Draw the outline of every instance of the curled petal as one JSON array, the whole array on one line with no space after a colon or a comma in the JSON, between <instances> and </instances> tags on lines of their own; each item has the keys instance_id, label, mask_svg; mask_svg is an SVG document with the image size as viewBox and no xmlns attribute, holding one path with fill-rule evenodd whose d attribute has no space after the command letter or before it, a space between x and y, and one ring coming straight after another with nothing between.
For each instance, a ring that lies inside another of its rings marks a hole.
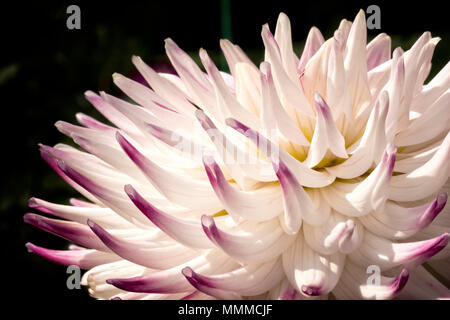
<instances>
[{"instance_id":1,"label":"curled petal","mask_svg":"<svg viewBox=\"0 0 450 320\"><path fill-rule=\"evenodd\" d=\"M211 286L209 282L204 280L204 278L200 276L196 273L189 267L185 267L182 271L182 273L190 284L199 291L200 291L208 295L210 295L219 299L228 300L239 300L243 298L235 293L222 290L213 286Z\"/></svg>"},{"instance_id":2,"label":"curled petal","mask_svg":"<svg viewBox=\"0 0 450 320\"><path fill-rule=\"evenodd\" d=\"M294 241L295 237L291 236L285 234L278 224L277 220L273 220L261 223L255 226L254 230L251 234L245 233L241 234L228 232L218 228L213 218L209 216L204 215L201 220L204 232L213 243L234 259L242 263L264 263L277 257Z\"/></svg>"},{"instance_id":3,"label":"curled petal","mask_svg":"<svg viewBox=\"0 0 450 320\"><path fill-rule=\"evenodd\" d=\"M337 253L330 255L321 255L310 248L304 240L302 236L298 236L294 244L289 249L284 252L282 257L284 270L289 281L294 288L306 296L321 296L330 292L336 285L344 267L345 256L341 253Z\"/></svg>"},{"instance_id":4,"label":"curled petal","mask_svg":"<svg viewBox=\"0 0 450 320\"><path fill-rule=\"evenodd\" d=\"M210 157L204 157L204 164L209 180L217 196L221 201L226 211L235 217L238 217L253 221L265 221L276 217L282 212L283 208L281 200L281 194L279 186L269 185L255 190L245 191L241 191L234 187L226 180L224 175L217 163Z\"/></svg>"},{"instance_id":5,"label":"curled petal","mask_svg":"<svg viewBox=\"0 0 450 320\"><path fill-rule=\"evenodd\" d=\"M394 298L399 295L407 283L409 278L409 270L404 267L396 277L388 277L376 274L370 275L373 271L369 268L367 273L366 270L355 265L347 261L339 283L333 290L333 294L339 299L372 299L381 300ZM376 279L372 279L372 277L376 277Z\"/></svg>"},{"instance_id":6,"label":"curled petal","mask_svg":"<svg viewBox=\"0 0 450 320\"><path fill-rule=\"evenodd\" d=\"M349 179L357 177L363 174L370 169L374 162L377 163L379 162L387 142L385 135L385 123L388 107L388 95L383 91L381 100L377 102L370 116L359 145L351 154L350 158L338 165L326 168L326 170L337 177L345 179Z\"/></svg>"},{"instance_id":7,"label":"curled petal","mask_svg":"<svg viewBox=\"0 0 450 320\"><path fill-rule=\"evenodd\" d=\"M358 222L344 217L336 212L333 212L324 224L315 227L307 223L303 224L303 232L305 240L312 249L322 254L329 255L339 251L346 254L358 248L363 238L363 228Z\"/></svg>"},{"instance_id":8,"label":"curled petal","mask_svg":"<svg viewBox=\"0 0 450 320\"><path fill-rule=\"evenodd\" d=\"M226 121L227 125L249 138L257 146L262 145L269 147L262 150L268 158L277 161L277 155L281 161L283 161L286 166L292 173L300 184L307 187L318 188L326 186L330 184L334 181L334 177L326 173L308 168L304 163L300 162L285 151L267 139L257 131L254 130L234 119L227 119Z\"/></svg>"},{"instance_id":9,"label":"curled petal","mask_svg":"<svg viewBox=\"0 0 450 320\"><path fill-rule=\"evenodd\" d=\"M366 231L364 235L364 239L358 249L348 255L349 259L355 264L364 268L370 265L376 265L380 267L382 271L401 265L405 265L409 268L413 268L421 264L433 256L446 247L450 239L449 233L445 233L435 238L422 241L406 243L396 243L377 236L370 232Z\"/></svg>"},{"instance_id":10,"label":"curled petal","mask_svg":"<svg viewBox=\"0 0 450 320\"><path fill-rule=\"evenodd\" d=\"M403 291L400 293L399 298L401 299L416 300L428 300L443 299L447 300L450 299L450 292L448 288L439 281L429 272L422 266L418 266L417 268L411 271L411 276Z\"/></svg>"},{"instance_id":11,"label":"curled petal","mask_svg":"<svg viewBox=\"0 0 450 320\"><path fill-rule=\"evenodd\" d=\"M133 162L137 165L156 188L172 202L191 208L201 209L216 208L220 207L219 202L209 184L202 181L196 181L168 171L162 168L146 157L141 153L127 140L119 133L117 133L117 140L123 149ZM205 199L199 199L200 195Z\"/></svg>"},{"instance_id":12,"label":"curled petal","mask_svg":"<svg viewBox=\"0 0 450 320\"><path fill-rule=\"evenodd\" d=\"M218 252L212 252L200 256L183 264L170 269L168 269L130 278L118 278L108 279L106 282L118 288L128 291L135 292L158 293L179 293L191 291L192 287L181 272L184 267L191 266L200 272L210 275L212 272L228 271L232 266L236 266L230 260L224 256L216 254Z\"/></svg>"},{"instance_id":13,"label":"curled petal","mask_svg":"<svg viewBox=\"0 0 450 320\"><path fill-rule=\"evenodd\" d=\"M88 191L93 195L105 203L117 213L130 222L141 227L149 228L149 222L137 212L130 210L129 202L125 198L123 194L115 190L107 189L68 166L64 161L58 161L58 167L69 177Z\"/></svg>"},{"instance_id":14,"label":"curled petal","mask_svg":"<svg viewBox=\"0 0 450 320\"><path fill-rule=\"evenodd\" d=\"M278 164L278 169L276 172L280 182L283 192L283 202L285 211L284 214L283 227L288 234L294 234L298 232L301 226L303 219L310 224L316 226L320 225L326 221L330 212L328 210L322 211L314 205L312 201L290 170L286 166L283 161L280 160ZM274 161L274 167L277 165Z\"/></svg>"},{"instance_id":15,"label":"curled petal","mask_svg":"<svg viewBox=\"0 0 450 320\"><path fill-rule=\"evenodd\" d=\"M168 269L174 267L192 259L198 255L198 252L194 250L181 245L177 243L165 246L157 243L152 244L151 242L145 241L122 239L109 233L97 224L88 219L88 224L91 229L105 245L118 255L127 260L137 264L145 266L152 269Z\"/></svg>"},{"instance_id":16,"label":"curled petal","mask_svg":"<svg viewBox=\"0 0 450 320\"><path fill-rule=\"evenodd\" d=\"M212 245L203 232L200 223L189 220L185 220L175 217L163 212L152 205L148 202L130 185L126 185L124 189L127 195L140 211L154 224L172 238L185 245L195 248L211 248Z\"/></svg>"},{"instance_id":17,"label":"curled petal","mask_svg":"<svg viewBox=\"0 0 450 320\"><path fill-rule=\"evenodd\" d=\"M433 157L422 166L406 174L399 175L392 177L389 189L389 199L396 201L410 201L422 199L435 193L442 187L449 177L450 173L450 133L448 133L445 139L437 152L433 156Z\"/></svg>"},{"instance_id":18,"label":"curled petal","mask_svg":"<svg viewBox=\"0 0 450 320\"><path fill-rule=\"evenodd\" d=\"M261 265L251 265L242 267L227 273L208 276L197 274L192 271L196 280L210 288L213 288L225 291L230 291L245 296L252 296L264 293L269 290L282 279L283 275L282 265L280 258Z\"/></svg>"},{"instance_id":19,"label":"curled petal","mask_svg":"<svg viewBox=\"0 0 450 320\"><path fill-rule=\"evenodd\" d=\"M399 205L391 201L387 201L385 207L378 212L374 212L359 218L359 219L368 230L380 236L390 239L404 239L410 237L420 230L425 228L434 220L444 207L447 201L447 194L440 194L430 203L416 207L408 208Z\"/></svg>"},{"instance_id":20,"label":"curled petal","mask_svg":"<svg viewBox=\"0 0 450 320\"><path fill-rule=\"evenodd\" d=\"M368 177L359 183L348 183L338 182L330 186L325 189L321 189L321 194L324 196L331 207L345 215L357 217L365 215L374 210L378 211L383 207L389 195L389 191L388 187L392 174L395 161L396 151L392 145L388 145L381 161Z\"/></svg>"}]
</instances>

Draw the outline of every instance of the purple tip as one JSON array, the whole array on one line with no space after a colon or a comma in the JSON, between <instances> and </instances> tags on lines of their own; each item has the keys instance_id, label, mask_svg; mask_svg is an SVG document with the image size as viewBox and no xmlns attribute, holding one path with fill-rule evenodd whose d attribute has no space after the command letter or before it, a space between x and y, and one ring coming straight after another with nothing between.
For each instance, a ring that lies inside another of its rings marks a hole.
<instances>
[{"instance_id":1,"label":"purple tip","mask_svg":"<svg viewBox=\"0 0 450 320\"><path fill-rule=\"evenodd\" d=\"M305 295L312 296L320 296L321 294L322 288L317 286L310 286L302 285L301 290Z\"/></svg>"},{"instance_id":2,"label":"purple tip","mask_svg":"<svg viewBox=\"0 0 450 320\"><path fill-rule=\"evenodd\" d=\"M426 210L425 212L420 218L418 222L418 229L422 229L428 226L437 216L442 210L445 206L447 201L447 195L448 194L444 193L438 195Z\"/></svg>"},{"instance_id":3,"label":"purple tip","mask_svg":"<svg viewBox=\"0 0 450 320\"><path fill-rule=\"evenodd\" d=\"M28 205L30 208L34 208L38 207L38 205L35 197L31 197L28 201Z\"/></svg>"},{"instance_id":4,"label":"purple tip","mask_svg":"<svg viewBox=\"0 0 450 320\"><path fill-rule=\"evenodd\" d=\"M33 245L33 244L29 242L25 244L25 248L26 247L28 252L31 253L35 252L34 251L35 245Z\"/></svg>"},{"instance_id":5,"label":"purple tip","mask_svg":"<svg viewBox=\"0 0 450 320\"><path fill-rule=\"evenodd\" d=\"M87 221L87 225L95 232L96 226L97 226L92 220L88 219Z\"/></svg>"},{"instance_id":6,"label":"purple tip","mask_svg":"<svg viewBox=\"0 0 450 320\"><path fill-rule=\"evenodd\" d=\"M201 223L204 231L208 238L215 243L215 240L220 237L220 234L218 229L212 216L204 215L201 218Z\"/></svg>"},{"instance_id":7,"label":"purple tip","mask_svg":"<svg viewBox=\"0 0 450 320\"><path fill-rule=\"evenodd\" d=\"M185 277L190 278L192 278L194 276L194 272L191 267L186 267L182 269L182 273Z\"/></svg>"},{"instance_id":8,"label":"purple tip","mask_svg":"<svg viewBox=\"0 0 450 320\"><path fill-rule=\"evenodd\" d=\"M393 294L398 294L405 286L409 278L409 271L405 268L403 268L399 275L396 277L394 281L392 286L393 288Z\"/></svg>"}]
</instances>

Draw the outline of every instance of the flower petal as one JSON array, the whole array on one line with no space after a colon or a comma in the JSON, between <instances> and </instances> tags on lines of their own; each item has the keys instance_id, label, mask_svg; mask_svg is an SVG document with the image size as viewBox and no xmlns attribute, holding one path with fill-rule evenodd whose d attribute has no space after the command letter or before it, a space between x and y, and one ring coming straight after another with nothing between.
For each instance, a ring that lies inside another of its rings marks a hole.
<instances>
[{"instance_id":1,"label":"flower petal","mask_svg":"<svg viewBox=\"0 0 450 320\"><path fill-rule=\"evenodd\" d=\"M386 239L377 236L366 230L363 242L358 249L347 256L354 263L362 268L366 268L370 265L378 265L382 271L387 270L400 265L404 265L409 268L413 268L421 264L446 247L450 239L449 233L445 233L435 238L422 241L406 243L396 243Z\"/></svg>"},{"instance_id":2,"label":"flower petal","mask_svg":"<svg viewBox=\"0 0 450 320\"><path fill-rule=\"evenodd\" d=\"M186 220L175 217L161 211L148 202L130 185L125 185L125 192L138 209L154 224L172 238L181 243L187 246L195 248L210 248L213 246L205 235L199 222L195 222L191 220Z\"/></svg>"},{"instance_id":3,"label":"flower petal","mask_svg":"<svg viewBox=\"0 0 450 320\"><path fill-rule=\"evenodd\" d=\"M242 296L251 296L265 293L281 280L284 275L280 258L261 265L251 265L242 267L226 273L209 276L204 276L192 271L192 277L198 282L210 288L234 292Z\"/></svg>"},{"instance_id":4,"label":"flower petal","mask_svg":"<svg viewBox=\"0 0 450 320\"><path fill-rule=\"evenodd\" d=\"M406 174L398 175L392 177L389 188L389 199L396 201L411 201L425 198L439 191L449 177L450 173L450 133L448 133L445 139L437 152L433 156L433 157L422 166Z\"/></svg>"},{"instance_id":5,"label":"flower petal","mask_svg":"<svg viewBox=\"0 0 450 320\"><path fill-rule=\"evenodd\" d=\"M197 251L189 248L177 243L167 245L163 245L159 243L152 243L148 241L123 239L109 233L97 224L88 219L88 224L91 229L104 244L119 256L134 263L145 266L152 269L168 269L177 266L194 258L200 253Z\"/></svg>"},{"instance_id":6,"label":"flower petal","mask_svg":"<svg viewBox=\"0 0 450 320\"><path fill-rule=\"evenodd\" d=\"M444 193L439 195L430 203L416 207L409 208L401 206L391 201L387 201L385 207L378 212L373 212L359 218L365 227L373 233L389 239L404 239L414 235L417 231L421 230L429 225L443 209L447 201L447 194Z\"/></svg>"},{"instance_id":7,"label":"flower petal","mask_svg":"<svg viewBox=\"0 0 450 320\"><path fill-rule=\"evenodd\" d=\"M204 232L215 245L219 247L227 254L240 263L248 263L252 264L259 263L263 263L278 257L292 243L295 238L284 233L276 219L269 221L260 223L254 226L252 234L232 233L218 228L213 218L209 216L204 215L201 220Z\"/></svg>"},{"instance_id":8,"label":"flower petal","mask_svg":"<svg viewBox=\"0 0 450 320\"><path fill-rule=\"evenodd\" d=\"M355 265L347 261L339 283L333 290L333 294L339 299L377 299L375 300L391 299L397 296L403 289L407 283L409 278L409 270L404 267L396 277L392 277L380 276L379 284L370 280L370 273L365 273L366 270Z\"/></svg>"},{"instance_id":9,"label":"flower petal","mask_svg":"<svg viewBox=\"0 0 450 320\"><path fill-rule=\"evenodd\" d=\"M343 158L348 158L348 156L345 147L345 139L337 129L330 110L327 104L320 95L316 91L314 98L317 114L316 125L307 158L305 162L307 163L310 168L314 167L320 163L325 156L327 151L329 150L338 157Z\"/></svg>"},{"instance_id":10,"label":"flower petal","mask_svg":"<svg viewBox=\"0 0 450 320\"><path fill-rule=\"evenodd\" d=\"M31 243L27 243L26 246L29 252L32 252L53 262L67 266L72 265L78 266L82 269L90 269L98 265L112 262L120 259L119 257L113 254L95 250L93 249L64 250L56 250L48 249L41 247L35 245Z\"/></svg>"},{"instance_id":11,"label":"flower petal","mask_svg":"<svg viewBox=\"0 0 450 320\"><path fill-rule=\"evenodd\" d=\"M345 256L339 252L328 256L320 254L311 249L304 240L302 236L298 236L294 244L287 250L283 254L283 266L287 277L293 287L306 296L319 296L324 295L333 290L337 283L344 267Z\"/></svg>"}]
</instances>

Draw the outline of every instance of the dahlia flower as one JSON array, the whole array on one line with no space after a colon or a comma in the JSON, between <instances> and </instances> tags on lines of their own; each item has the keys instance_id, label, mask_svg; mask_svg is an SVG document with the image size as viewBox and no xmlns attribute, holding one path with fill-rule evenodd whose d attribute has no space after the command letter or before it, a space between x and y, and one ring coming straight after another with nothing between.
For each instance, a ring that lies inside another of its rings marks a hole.
<instances>
[{"instance_id":1,"label":"dahlia flower","mask_svg":"<svg viewBox=\"0 0 450 320\"><path fill-rule=\"evenodd\" d=\"M105 93L86 92L86 99L113 124L105 124L83 114L76 114L80 126L60 121L55 124L58 130L72 138L83 150L68 145L40 146L41 155L55 171L88 200L70 199L70 205L55 204L36 198L29 199L30 207L62 219L55 219L32 213L25 214L25 222L75 243L66 250L53 250L27 243L30 251L57 263L88 269L81 279L93 297L103 299L375 299L405 298L430 299L450 297L446 283L450 277L449 241L450 211L445 209L450 169L450 62L430 82L424 83L430 71L432 54L439 40L426 31L407 52L397 47L391 55L391 39L384 33L367 42L365 14L360 10L353 23L343 19L333 37L325 41L317 27L310 30L300 59L293 51L290 22L285 14L280 14L273 36L267 24L261 28L266 57L258 68L238 46L224 39L220 43L231 73L220 72L204 49L199 54L205 72L169 38L165 43L167 54L177 74L158 73L136 56L131 60L148 84L141 84L118 74L113 75L114 82L132 101L123 100Z\"/></svg>"}]
</instances>

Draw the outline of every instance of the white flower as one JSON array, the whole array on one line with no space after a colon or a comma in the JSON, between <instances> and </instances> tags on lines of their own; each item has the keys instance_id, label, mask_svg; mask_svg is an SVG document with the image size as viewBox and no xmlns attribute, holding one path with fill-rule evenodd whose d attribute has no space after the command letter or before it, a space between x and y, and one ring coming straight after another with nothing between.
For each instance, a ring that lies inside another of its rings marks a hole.
<instances>
[{"instance_id":1,"label":"white flower","mask_svg":"<svg viewBox=\"0 0 450 320\"><path fill-rule=\"evenodd\" d=\"M115 127L101 123L83 114L76 114L81 127L58 121L57 128L72 138L84 151L65 145L41 146L42 155L58 174L91 202L71 199L71 205L59 205L35 198L30 199L30 207L63 219L54 219L31 213L25 215L25 221L82 246L72 246L66 251L52 250L28 244L29 250L56 262L88 269L83 278L93 297L131 299L234 299L247 298L292 299L336 298L341 299L384 299L397 297L429 299L450 297L449 291L435 276L449 280L450 260L449 241L450 213L446 205L450 164L450 63L428 83L424 84L430 70L433 51L439 40L425 32L407 52L397 47L391 56L390 38L382 33L366 45L365 17L361 10L353 23L343 20L332 38L325 41L317 28L311 28L301 58L296 57L292 47L290 23L286 15L280 14L274 37L266 24L261 28L266 58L257 68L239 47L223 39L220 44L232 74L220 72L204 50L199 51L206 74L170 39L165 40L167 53L178 75L157 73L136 56L133 63L148 83L148 87L116 74L113 82L137 104L102 93L87 92L86 97Z\"/></svg>"}]
</instances>

